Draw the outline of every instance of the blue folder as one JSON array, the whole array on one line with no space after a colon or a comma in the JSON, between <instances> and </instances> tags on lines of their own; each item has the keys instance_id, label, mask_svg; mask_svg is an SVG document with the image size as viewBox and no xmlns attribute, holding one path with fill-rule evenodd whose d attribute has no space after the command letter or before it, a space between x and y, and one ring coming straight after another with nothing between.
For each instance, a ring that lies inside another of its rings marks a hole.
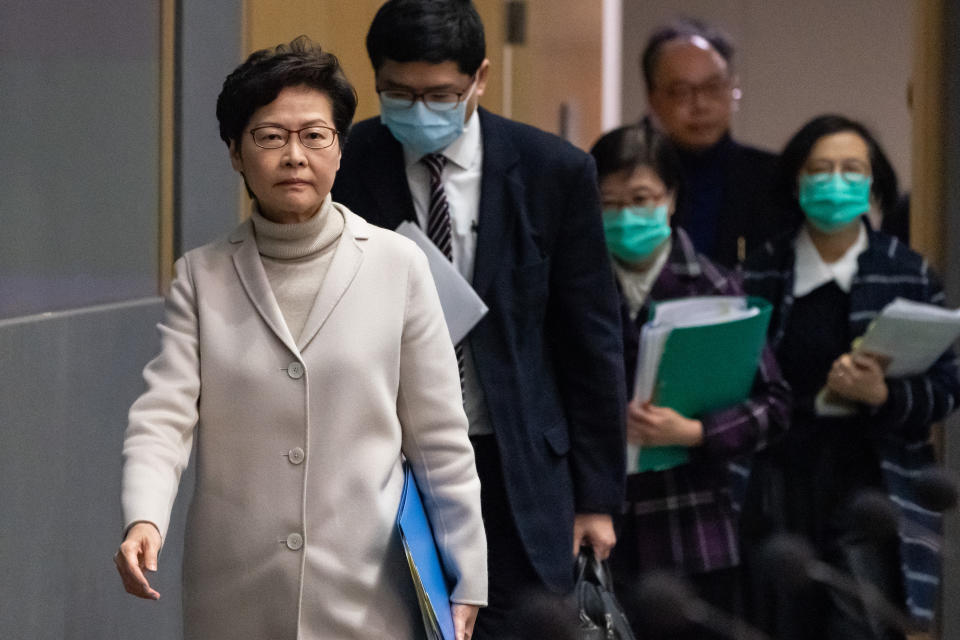
<instances>
[{"instance_id":1,"label":"blue folder","mask_svg":"<svg viewBox=\"0 0 960 640\"><path fill-rule=\"evenodd\" d=\"M416 591L428 639L433 640L456 640L450 602L450 593L436 543L413 472L408 463L404 463L404 483L397 518L397 524Z\"/></svg>"}]
</instances>

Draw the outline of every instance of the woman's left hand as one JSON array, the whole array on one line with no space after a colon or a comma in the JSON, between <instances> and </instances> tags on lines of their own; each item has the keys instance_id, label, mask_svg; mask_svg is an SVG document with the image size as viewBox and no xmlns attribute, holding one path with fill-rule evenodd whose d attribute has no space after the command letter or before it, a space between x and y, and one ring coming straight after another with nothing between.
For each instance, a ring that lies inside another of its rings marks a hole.
<instances>
[{"instance_id":1,"label":"woman's left hand","mask_svg":"<svg viewBox=\"0 0 960 640\"><path fill-rule=\"evenodd\" d=\"M641 435L641 446L655 446L678 445L690 447L702 444L703 440L703 425L701 421L684 417L672 409L653 405L648 402L641 405L631 403L629 410L632 418Z\"/></svg>"},{"instance_id":2,"label":"woman's left hand","mask_svg":"<svg viewBox=\"0 0 960 640\"><path fill-rule=\"evenodd\" d=\"M455 603L451 605L451 610L454 623L455 635L456 640L470 640L473 634L473 630L478 613L479 607L475 605L461 604Z\"/></svg>"},{"instance_id":3,"label":"woman's left hand","mask_svg":"<svg viewBox=\"0 0 960 640\"><path fill-rule=\"evenodd\" d=\"M877 359L867 354L861 353L847 353L835 360L827 377L827 389L844 398L876 407L883 405L886 401L888 396L888 389L884 377L883 367Z\"/></svg>"}]
</instances>

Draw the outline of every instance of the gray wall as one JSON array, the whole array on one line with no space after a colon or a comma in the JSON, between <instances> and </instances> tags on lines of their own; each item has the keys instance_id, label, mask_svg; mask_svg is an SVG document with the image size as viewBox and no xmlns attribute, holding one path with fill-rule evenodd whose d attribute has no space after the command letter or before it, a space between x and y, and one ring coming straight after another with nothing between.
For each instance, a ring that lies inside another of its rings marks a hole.
<instances>
[{"instance_id":1,"label":"gray wall","mask_svg":"<svg viewBox=\"0 0 960 640\"><path fill-rule=\"evenodd\" d=\"M160 344L152 328L162 315L161 302L154 298L76 311L0 322L0 404L3 408L2 441L0 445L0 564L4 575L0 582L0 638L123 640L131 638L169 639L179 637L179 581L183 499L178 501L176 522L162 557L156 587L163 597L155 604L125 596L111 558L119 543L122 528L119 501L120 455L127 408L143 387L140 370Z\"/></svg>"},{"instance_id":2,"label":"gray wall","mask_svg":"<svg viewBox=\"0 0 960 640\"><path fill-rule=\"evenodd\" d=\"M0 300L0 386L0 638L119 640L172 640L181 636L179 584L184 511L193 485L187 473L154 584L163 596L157 603L126 596L111 560L122 535L119 492L122 437L128 407L144 386L140 371L159 346L155 325L163 314L157 291L158 161L156 105L159 67L158 4L148 0L86 3L40 0L0 5L0 108L5 124L0 136L1 186L17 197L0 199ZM176 172L178 254L223 233L236 223L239 184L216 132L214 101L226 74L240 61L242 3L237 0L180 0ZM98 146L90 140L95 124L123 124Z\"/></svg>"},{"instance_id":3,"label":"gray wall","mask_svg":"<svg viewBox=\"0 0 960 640\"><path fill-rule=\"evenodd\" d=\"M743 141L778 151L794 131L810 118L823 112L839 112L864 121L878 134L905 187L910 181L910 118L905 95L911 72L913 28L913 3L900 0L656 0L623 0L623 122L635 121L647 109L638 60L650 32L662 22L682 16L698 17L719 26L732 37L737 48L734 61L744 95L734 121L735 136Z\"/></svg>"},{"instance_id":4,"label":"gray wall","mask_svg":"<svg viewBox=\"0 0 960 640\"><path fill-rule=\"evenodd\" d=\"M178 254L206 243L233 227L238 221L238 202L243 198L241 182L230 166L226 145L220 140L215 112L216 100L225 77L241 62L242 4L241 0L181 0L179 29L181 58L178 67L181 91L178 96L178 117L181 133L177 154L178 208L180 219L177 248Z\"/></svg>"},{"instance_id":5,"label":"gray wall","mask_svg":"<svg viewBox=\"0 0 960 640\"><path fill-rule=\"evenodd\" d=\"M0 158L0 219L5 233L0 234L0 318L122 300L156 293L158 252L157 229L159 86L159 27L155 3L149 0L113 0L97 3L72 3L38 0L32 3L2 3L0 10Z\"/></svg>"}]
</instances>

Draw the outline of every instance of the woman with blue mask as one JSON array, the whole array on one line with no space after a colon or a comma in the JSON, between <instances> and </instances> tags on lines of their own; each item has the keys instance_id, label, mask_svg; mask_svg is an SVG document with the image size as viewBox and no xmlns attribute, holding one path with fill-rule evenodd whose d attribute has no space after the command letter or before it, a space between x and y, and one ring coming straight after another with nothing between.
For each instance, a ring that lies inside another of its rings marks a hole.
<instances>
[{"instance_id":1,"label":"woman with blue mask","mask_svg":"<svg viewBox=\"0 0 960 640\"><path fill-rule=\"evenodd\" d=\"M795 398L791 429L754 470L744 514L744 538L760 542L771 533L784 531L805 536L823 560L862 583L874 584L893 605L922 623L930 620L936 601L939 562L937 543L917 544L909 535L870 530L850 516L864 491L884 491L902 511L902 518L938 536L939 515L916 505L911 478L935 462L929 442L930 424L944 418L960 400L955 354L948 350L924 375L887 379L881 359L853 351L851 344L884 306L898 297L942 305L944 292L923 258L896 240L873 230L865 216L872 207L887 210L897 201L896 177L879 144L863 125L838 115L813 118L790 139L781 156L780 193L802 222L746 260L744 285L749 293L767 298L774 306L769 339ZM771 571L757 568L757 587L770 607L756 607L757 618L777 638L904 638L872 610L828 590L772 598L764 583Z\"/></svg>"},{"instance_id":2,"label":"woman with blue mask","mask_svg":"<svg viewBox=\"0 0 960 640\"><path fill-rule=\"evenodd\" d=\"M636 587L645 572L662 569L688 576L699 596L732 613L739 611L739 554L727 462L757 449L785 429L789 410L789 392L780 375L771 351L765 350L749 400L705 415L683 416L668 408L634 400L629 404L626 429L628 443L644 446L682 445L689 448L689 462L669 469L628 474L627 497L611 562L619 595L635 627L644 638L655 637L634 599ZM740 287L726 272L695 251L685 231L669 224L680 187L681 168L676 153L663 136L645 125L621 127L602 136L591 150L597 165L603 208L603 226L620 293L626 379L631 387L635 374L641 328L648 316L651 302L701 295L742 295ZM711 637L701 628L689 630L692 638Z\"/></svg>"}]
</instances>

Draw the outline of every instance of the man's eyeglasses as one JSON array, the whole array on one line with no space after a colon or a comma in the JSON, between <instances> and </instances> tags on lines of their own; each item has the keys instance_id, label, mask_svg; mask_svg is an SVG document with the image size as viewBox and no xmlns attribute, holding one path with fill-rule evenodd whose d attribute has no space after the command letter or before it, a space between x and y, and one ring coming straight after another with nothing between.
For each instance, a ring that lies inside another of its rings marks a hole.
<instances>
[{"instance_id":1,"label":"man's eyeglasses","mask_svg":"<svg viewBox=\"0 0 960 640\"><path fill-rule=\"evenodd\" d=\"M338 133L335 129L324 126L315 126L307 127L297 130L291 130L273 125L254 128L250 132L254 142L258 147L266 149L278 149L284 147L288 142L291 134L297 134L302 145L307 148L314 149L321 149L329 147L335 142Z\"/></svg>"},{"instance_id":2,"label":"man's eyeglasses","mask_svg":"<svg viewBox=\"0 0 960 640\"><path fill-rule=\"evenodd\" d=\"M726 78L716 78L700 84L681 82L671 83L663 88L665 95L671 102L688 104L693 102L698 95L712 102L717 102L735 97L732 88L730 80Z\"/></svg>"},{"instance_id":3,"label":"man's eyeglasses","mask_svg":"<svg viewBox=\"0 0 960 640\"><path fill-rule=\"evenodd\" d=\"M412 108L418 100L422 100L425 106L432 111L439 112L450 111L456 109L466 96L470 94L474 85L473 81L468 88L461 92L443 91L431 91L420 93L410 91L389 89L390 90L376 90L380 97L397 103L399 108Z\"/></svg>"}]
</instances>

